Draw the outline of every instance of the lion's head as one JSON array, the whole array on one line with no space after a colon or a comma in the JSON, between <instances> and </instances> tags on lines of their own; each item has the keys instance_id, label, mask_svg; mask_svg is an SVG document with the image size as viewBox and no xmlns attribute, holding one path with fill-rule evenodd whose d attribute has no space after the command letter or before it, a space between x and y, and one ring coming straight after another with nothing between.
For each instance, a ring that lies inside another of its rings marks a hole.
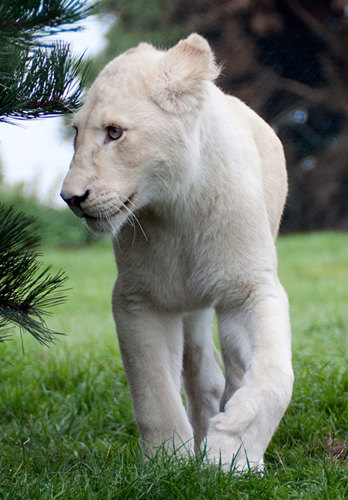
<instances>
[{"instance_id":1,"label":"lion's head","mask_svg":"<svg viewBox=\"0 0 348 500\"><path fill-rule=\"evenodd\" d=\"M145 205L158 202L165 197L175 196L179 189L188 189L199 168L199 130L197 120L212 81L218 73L211 50L206 40L197 34L193 34L166 52L157 50L151 45L143 44L122 54L107 65L97 78L87 95L86 101L73 120L73 126L76 130L75 153L63 185L61 195L76 215L85 218L89 227L94 230L116 233L123 223L137 210Z\"/></svg>"}]
</instances>

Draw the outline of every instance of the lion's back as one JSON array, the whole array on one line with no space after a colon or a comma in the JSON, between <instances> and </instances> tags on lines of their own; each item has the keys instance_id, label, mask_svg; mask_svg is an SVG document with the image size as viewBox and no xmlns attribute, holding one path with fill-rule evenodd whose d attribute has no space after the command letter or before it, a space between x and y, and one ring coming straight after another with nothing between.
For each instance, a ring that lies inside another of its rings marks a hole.
<instances>
[{"instance_id":1,"label":"lion's back","mask_svg":"<svg viewBox=\"0 0 348 500\"><path fill-rule=\"evenodd\" d=\"M247 123L253 137L258 153L260 161L262 181L264 195L268 218L272 234L275 240L278 233L280 223L286 200L288 188L286 165L284 153L282 144L274 131L264 120L245 104L236 97L226 96L229 108L234 115L238 116L239 119L243 118Z\"/></svg>"}]
</instances>

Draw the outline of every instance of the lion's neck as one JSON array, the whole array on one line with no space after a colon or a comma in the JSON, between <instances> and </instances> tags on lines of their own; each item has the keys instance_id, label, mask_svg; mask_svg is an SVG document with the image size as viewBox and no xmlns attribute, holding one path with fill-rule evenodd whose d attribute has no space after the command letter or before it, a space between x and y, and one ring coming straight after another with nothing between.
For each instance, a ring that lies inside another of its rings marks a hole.
<instances>
[{"instance_id":1,"label":"lion's neck","mask_svg":"<svg viewBox=\"0 0 348 500\"><path fill-rule=\"evenodd\" d=\"M235 136L234 126L227 112L225 104L221 99L222 93L214 85L211 90L210 102L208 102L195 125L195 129L191 135L197 140L191 155L187 158L181 157L177 159L178 163L177 169L187 173L186 178L172 185L168 185L160 199L156 201L152 208L153 212L163 219L181 225L197 225L199 220L214 223L218 213L226 212L226 207L231 205L230 199L234 192L233 185L238 177L238 171L236 176L234 163L238 167L238 157L241 153L238 147L238 140ZM234 149L233 163L231 161L231 149ZM225 121L220 118L225 115Z\"/></svg>"}]
</instances>

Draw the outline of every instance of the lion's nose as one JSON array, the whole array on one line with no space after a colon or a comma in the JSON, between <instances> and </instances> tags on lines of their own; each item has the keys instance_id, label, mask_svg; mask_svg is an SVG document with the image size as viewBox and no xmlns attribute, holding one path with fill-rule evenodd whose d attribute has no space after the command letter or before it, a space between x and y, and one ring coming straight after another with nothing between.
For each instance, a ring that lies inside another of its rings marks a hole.
<instances>
[{"instance_id":1,"label":"lion's nose","mask_svg":"<svg viewBox=\"0 0 348 500\"><path fill-rule=\"evenodd\" d=\"M66 198L64 193L62 191L61 195L62 199L70 206L68 207L76 207L81 208L81 203L83 203L88 197L90 193L90 190L86 190L84 194L82 196L74 195L70 197Z\"/></svg>"}]
</instances>

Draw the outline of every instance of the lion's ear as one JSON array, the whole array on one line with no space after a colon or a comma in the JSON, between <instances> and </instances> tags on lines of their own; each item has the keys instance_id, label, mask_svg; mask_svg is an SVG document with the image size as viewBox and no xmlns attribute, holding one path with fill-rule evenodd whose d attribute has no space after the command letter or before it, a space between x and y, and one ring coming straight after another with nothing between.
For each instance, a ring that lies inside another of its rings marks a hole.
<instances>
[{"instance_id":1,"label":"lion's ear","mask_svg":"<svg viewBox=\"0 0 348 500\"><path fill-rule=\"evenodd\" d=\"M155 78L151 85L151 95L154 101L166 111L179 113L192 111L195 108L199 107L204 97L205 82L214 80L219 74L219 70L214 60L214 56L208 43L204 38L197 34L191 34L188 38L182 40L175 46L165 53L159 61Z\"/></svg>"},{"instance_id":2,"label":"lion's ear","mask_svg":"<svg viewBox=\"0 0 348 500\"><path fill-rule=\"evenodd\" d=\"M144 42L142 42L137 45L136 49L141 50L155 50L155 48L152 44Z\"/></svg>"}]
</instances>

